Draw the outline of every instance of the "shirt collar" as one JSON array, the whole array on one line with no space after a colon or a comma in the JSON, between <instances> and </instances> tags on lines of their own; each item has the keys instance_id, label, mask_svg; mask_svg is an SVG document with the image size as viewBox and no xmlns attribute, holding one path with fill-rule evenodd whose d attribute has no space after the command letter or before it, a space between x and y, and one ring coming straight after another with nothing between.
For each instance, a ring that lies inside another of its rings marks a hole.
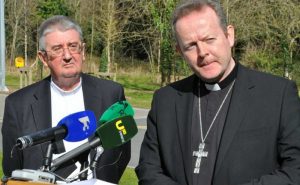
<instances>
[{"instance_id":1,"label":"shirt collar","mask_svg":"<svg viewBox=\"0 0 300 185\"><path fill-rule=\"evenodd\" d=\"M207 90L212 91L218 91L225 88L226 87L233 82L237 75L238 68L238 64L237 62L233 69L230 73L225 79L218 83L205 83L205 86Z\"/></svg>"},{"instance_id":2,"label":"shirt collar","mask_svg":"<svg viewBox=\"0 0 300 185\"><path fill-rule=\"evenodd\" d=\"M75 85L75 88L69 91L66 91L57 86L52 79L51 77L51 82L50 84L52 89L59 93L59 94L64 95L69 95L74 94L79 91L82 86L82 82L81 77L79 82L77 85L76 87Z\"/></svg>"}]
</instances>

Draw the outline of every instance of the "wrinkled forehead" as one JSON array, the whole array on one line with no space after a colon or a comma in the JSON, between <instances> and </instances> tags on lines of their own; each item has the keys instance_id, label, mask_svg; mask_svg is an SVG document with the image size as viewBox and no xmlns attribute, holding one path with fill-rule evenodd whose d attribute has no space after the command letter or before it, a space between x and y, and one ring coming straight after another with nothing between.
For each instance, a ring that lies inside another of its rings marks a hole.
<instances>
[{"instance_id":1,"label":"wrinkled forehead","mask_svg":"<svg viewBox=\"0 0 300 185\"><path fill-rule=\"evenodd\" d=\"M81 43L80 36L78 32L76 30L72 29L67 30L63 31L56 29L55 29L50 32L49 32L43 37L44 39L44 47L46 48L61 45L63 46L68 45L72 43Z\"/></svg>"}]
</instances>

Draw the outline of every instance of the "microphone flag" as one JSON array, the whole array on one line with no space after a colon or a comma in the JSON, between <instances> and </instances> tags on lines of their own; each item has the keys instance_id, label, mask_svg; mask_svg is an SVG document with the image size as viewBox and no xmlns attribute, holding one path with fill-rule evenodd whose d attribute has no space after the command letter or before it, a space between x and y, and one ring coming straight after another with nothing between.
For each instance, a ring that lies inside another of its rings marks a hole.
<instances>
[{"instance_id":1,"label":"microphone flag","mask_svg":"<svg viewBox=\"0 0 300 185\"><path fill-rule=\"evenodd\" d=\"M67 134L64 139L64 140L72 142L75 142L83 140L89 137L95 133L97 126L97 122L95 116L93 112L89 110L85 110L87 111L83 111L71 114L67 116L60 120L57 126L61 126L63 125L67 127Z\"/></svg>"},{"instance_id":2,"label":"microphone flag","mask_svg":"<svg viewBox=\"0 0 300 185\"><path fill-rule=\"evenodd\" d=\"M100 137L101 141L101 144L104 149L107 149L114 148L121 145L125 143L135 136L138 131L136 123L132 116L126 115L128 116L125 116L119 117L106 123L102 125L96 130L96 134Z\"/></svg>"}]
</instances>

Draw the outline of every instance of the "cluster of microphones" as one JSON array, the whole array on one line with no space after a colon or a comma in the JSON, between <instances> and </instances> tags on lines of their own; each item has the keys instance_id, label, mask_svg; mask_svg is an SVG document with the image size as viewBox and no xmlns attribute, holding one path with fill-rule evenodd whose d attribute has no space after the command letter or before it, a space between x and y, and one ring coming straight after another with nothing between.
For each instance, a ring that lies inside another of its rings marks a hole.
<instances>
[{"instance_id":1,"label":"cluster of microphones","mask_svg":"<svg viewBox=\"0 0 300 185\"><path fill-rule=\"evenodd\" d=\"M42 167L38 170L28 170L26 169L13 171L12 178L26 180L51 183L55 183L57 179L53 171L60 167L65 163L92 149L102 148L99 150L95 150L100 152L95 154L94 163L89 166L91 169L94 168L96 163L103 151L103 150L115 148L124 144L131 140L135 136L138 131L137 126L133 117L134 115L134 111L131 105L126 101L119 101L112 105L102 114L101 118L97 122L93 112L88 110L75 113L69 115L60 120L57 126L18 138L16 141L16 147L21 150L39 144L49 142L48 149L45 155ZM88 138L92 138L87 142L53 160L52 159L53 152L52 144L59 141L64 140L71 142L75 142L84 140Z\"/></svg>"}]
</instances>

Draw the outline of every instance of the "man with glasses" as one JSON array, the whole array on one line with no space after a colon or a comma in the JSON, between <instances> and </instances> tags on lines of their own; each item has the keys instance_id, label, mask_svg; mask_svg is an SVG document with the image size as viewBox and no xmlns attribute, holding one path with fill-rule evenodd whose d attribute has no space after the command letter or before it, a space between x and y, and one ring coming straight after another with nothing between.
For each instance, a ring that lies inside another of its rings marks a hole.
<instances>
[{"instance_id":1,"label":"man with glasses","mask_svg":"<svg viewBox=\"0 0 300 185\"><path fill-rule=\"evenodd\" d=\"M93 110L97 120L109 106L118 101L125 100L124 90L121 85L111 81L99 79L86 74L82 73L82 66L85 59L85 46L83 39L81 28L72 20L64 16L54 16L42 23L39 29L39 50L38 55L43 64L50 69L50 76L36 83L10 94L6 99L2 131L3 137L3 171L5 176L11 176L12 171L19 169L37 169L41 167L47 144L38 145L22 150L12 150L17 138L29 134L55 126L64 117L73 113L85 110ZM130 159L130 142L124 145L115 149L105 150L101 157L96 170L96 178L113 183L118 183ZM80 164L72 164L64 165L57 173L64 178L69 177L79 170ZM77 147L86 141L71 143L64 141L64 143L56 143L56 147L64 149L67 152ZM85 154L78 159L85 164L88 160L88 156L94 156ZM92 150L90 154L96 153Z\"/></svg>"}]
</instances>

